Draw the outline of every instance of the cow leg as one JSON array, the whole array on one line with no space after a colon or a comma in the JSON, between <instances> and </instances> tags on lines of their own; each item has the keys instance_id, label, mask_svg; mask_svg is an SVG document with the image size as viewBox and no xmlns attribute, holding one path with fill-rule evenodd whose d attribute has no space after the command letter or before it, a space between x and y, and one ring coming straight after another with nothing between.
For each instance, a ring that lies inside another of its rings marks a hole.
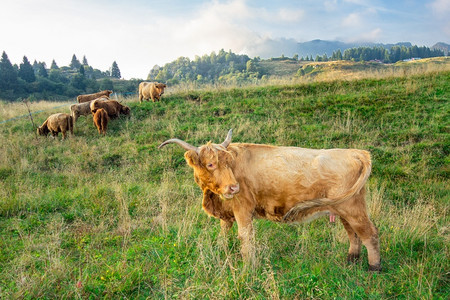
<instances>
[{"instance_id":1,"label":"cow leg","mask_svg":"<svg viewBox=\"0 0 450 300\"><path fill-rule=\"evenodd\" d=\"M235 217L238 225L238 237L241 242L241 252L243 259L247 262L254 263L255 261L254 237L254 234L252 222L252 218L251 214L246 214L239 212L234 212Z\"/></svg>"},{"instance_id":2,"label":"cow leg","mask_svg":"<svg viewBox=\"0 0 450 300\"><path fill-rule=\"evenodd\" d=\"M347 261L351 263L358 261L359 257L360 257L361 245L361 241L356 233L345 219L341 217L340 219L348 235L350 243L350 246L348 252Z\"/></svg>"},{"instance_id":3,"label":"cow leg","mask_svg":"<svg viewBox=\"0 0 450 300\"><path fill-rule=\"evenodd\" d=\"M232 227L234 223L228 220L224 220L220 219L221 233L222 236L226 236Z\"/></svg>"},{"instance_id":4,"label":"cow leg","mask_svg":"<svg viewBox=\"0 0 450 300\"><path fill-rule=\"evenodd\" d=\"M367 249L368 253L369 270L374 271L381 271L380 254L380 248L379 244L378 231L377 229L366 215L363 219L348 219L349 223L361 240Z\"/></svg>"},{"instance_id":5,"label":"cow leg","mask_svg":"<svg viewBox=\"0 0 450 300\"><path fill-rule=\"evenodd\" d=\"M345 219L362 242L367 249L368 253L369 271L381 271L380 254L378 231L369 218L367 212L366 204L364 200L365 192L363 188L360 193L356 195L351 199L336 207L341 218Z\"/></svg>"}]
</instances>

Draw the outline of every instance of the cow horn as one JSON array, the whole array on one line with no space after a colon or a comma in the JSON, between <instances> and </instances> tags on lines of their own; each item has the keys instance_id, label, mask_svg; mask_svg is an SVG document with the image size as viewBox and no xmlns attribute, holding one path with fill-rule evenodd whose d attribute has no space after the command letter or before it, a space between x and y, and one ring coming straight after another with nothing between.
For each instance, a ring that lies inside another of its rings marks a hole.
<instances>
[{"instance_id":1,"label":"cow horn","mask_svg":"<svg viewBox=\"0 0 450 300\"><path fill-rule=\"evenodd\" d=\"M198 147L193 146L188 143L183 141L179 139L174 138L172 139L167 140L158 146L158 150L159 149L170 143L175 143L179 145L187 151L191 150L197 152L198 154Z\"/></svg>"},{"instance_id":2,"label":"cow horn","mask_svg":"<svg viewBox=\"0 0 450 300\"><path fill-rule=\"evenodd\" d=\"M230 129L225 140L222 144L223 147L226 148L228 147L231 142L232 134L232 129Z\"/></svg>"}]
</instances>

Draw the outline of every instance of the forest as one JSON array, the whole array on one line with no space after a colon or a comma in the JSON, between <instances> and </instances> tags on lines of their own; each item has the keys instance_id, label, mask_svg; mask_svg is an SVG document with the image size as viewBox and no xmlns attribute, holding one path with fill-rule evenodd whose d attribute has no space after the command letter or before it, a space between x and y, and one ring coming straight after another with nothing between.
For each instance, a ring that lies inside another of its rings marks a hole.
<instances>
[{"instance_id":1,"label":"forest","mask_svg":"<svg viewBox=\"0 0 450 300\"><path fill-rule=\"evenodd\" d=\"M108 89L123 92L135 91L137 80L122 81L119 67L114 60L110 70L102 71L94 68L88 64L86 57L80 62L74 54L72 57L71 63L67 66L59 67L53 59L49 69L44 62L37 62L31 63L25 55L22 62L19 66L11 63L6 53L3 51L0 61L0 99L12 101L18 101L24 98L27 98L39 100L43 99L50 100L66 100L75 97L80 94L93 93L98 91Z\"/></svg>"},{"instance_id":2,"label":"forest","mask_svg":"<svg viewBox=\"0 0 450 300\"><path fill-rule=\"evenodd\" d=\"M445 56L443 51L426 47L410 46L394 46L389 49L380 47L362 47L346 49L342 54L341 50L336 50L330 58L325 54L321 56L317 55L315 59L311 56L300 57L296 54L291 58L283 56L264 60L259 57L251 58L246 55L236 54L231 51L220 50L217 54L213 52L209 55L197 56L192 60L186 57L180 57L174 61L161 66L155 65L148 74L147 80L162 82L172 86L182 83L211 84L243 84L260 80L275 75L272 68L267 68L262 65L282 60L286 60L298 63L300 72L302 62L347 60L348 61L376 61L382 63L394 63L402 60ZM58 67L54 59L49 69L44 62L35 61L32 65L27 57L23 57L22 63L13 65L4 51L0 61L0 99L16 101L26 98L32 99L65 100L73 98L80 94L92 93L101 90L109 89L121 94L129 94L136 93L140 79L121 80L120 70L115 60L110 70L102 71L95 69L88 64L86 57L80 62L74 54L69 66Z\"/></svg>"}]
</instances>

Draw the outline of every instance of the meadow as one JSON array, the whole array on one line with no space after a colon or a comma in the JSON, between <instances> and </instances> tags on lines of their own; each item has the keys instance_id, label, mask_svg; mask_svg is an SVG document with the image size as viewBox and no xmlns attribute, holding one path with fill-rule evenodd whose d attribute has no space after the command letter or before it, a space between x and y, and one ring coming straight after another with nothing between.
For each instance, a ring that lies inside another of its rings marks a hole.
<instances>
[{"instance_id":1,"label":"meadow","mask_svg":"<svg viewBox=\"0 0 450 300\"><path fill-rule=\"evenodd\" d=\"M160 102L139 102L136 96L120 99L131 108L131 115L110 121L107 136L99 136L90 116L80 118L76 123L74 135L65 140L35 136L33 126L27 117L0 124L0 298L31 298L217 299L448 299L450 295L449 159L450 147L449 123L450 75L449 70L360 79L268 85L221 89L182 89L165 94ZM369 272L365 247L359 263L346 264L348 237L340 221L330 224L326 216L307 224L283 224L255 219L257 258L255 267L245 266L240 255L236 224L228 237L220 237L219 220L207 216L201 209L201 191L194 182L192 170L186 165L181 147L168 146L158 151L157 146L166 139L176 137L195 145L222 142L229 128L233 128L233 142L246 142L310 148L357 148L371 151L373 167L367 186L367 201L371 218L379 230L383 272ZM38 126L53 112L69 112L68 106L50 109L67 103L36 101L30 104L31 111L46 110L32 116ZM0 102L0 121L26 113L23 103Z\"/></svg>"}]
</instances>

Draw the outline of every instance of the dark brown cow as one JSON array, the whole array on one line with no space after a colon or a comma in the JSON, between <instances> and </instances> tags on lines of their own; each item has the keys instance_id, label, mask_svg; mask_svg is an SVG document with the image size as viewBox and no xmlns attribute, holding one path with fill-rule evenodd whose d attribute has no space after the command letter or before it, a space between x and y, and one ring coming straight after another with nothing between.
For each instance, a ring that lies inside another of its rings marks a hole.
<instances>
[{"instance_id":1,"label":"dark brown cow","mask_svg":"<svg viewBox=\"0 0 450 300\"><path fill-rule=\"evenodd\" d=\"M143 100L147 100L151 98L153 102L158 101L160 101L160 97L164 94L164 90L167 86L166 84L154 82L141 82L139 85L139 101L142 102Z\"/></svg>"},{"instance_id":2,"label":"dark brown cow","mask_svg":"<svg viewBox=\"0 0 450 300\"><path fill-rule=\"evenodd\" d=\"M108 113L102 108L100 108L94 113L93 118L94 125L97 127L99 134L101 134L106 135L107 125L109 120Z\"/></svg>"},{"instance_id":3,"label":"dark brown cow","mask_svg":"<svg viewBox=\"0 0 450 300\"><path fill-rule=\"evenodd\" d=\"M369 151L353 149L337 149L319 150L294 147L279 147L267 145L240 143L231 143L231 129L223 144L214 144L210 142L198 148L178 139L170 139L161 144L159 148L171 143L176 143L185 149L185 159L189 166L193 168L195 181L203 191L203 209L210 215L220 219L222 229L226 232L236 220L244 259L253 259L253 241L254 237L252 219L258 217L280 222L304 222L329 213L339 215L351 243L348 253L348 261L354 261L359 258L362 242L368 250L369 270L381 270L378 233L368 216L365 200L365 184L371 172L371 160Z\"/></svg>"},{"instance_id":4,"label":"dark brown cow","mask_svg":"<svg viewBox=\"0 0 450 300\"><path fill-rule=\"evenodd\" d=\"M105 91L97 92L98 93L79 95L77 98L78 103L88 102L95 99L99 98L103 96L109 97L113 92L114 91L108 90L103 90Z\"/></svg>"},{"instance_id":5,"label":"dark brown cow","mask_svg":"<svg viewBox=\"0 0 450 300\"><path fill-rule=\"evenodd\" d=\"M90 105L91 112L94 114L98 109L102 108L107 112L109 117L112 118L119 117L120 114L124 114L126 115L130 114L130 108L122 104L115 100L103 100L97 99L93 101L92 101Z\"/></svg>"},{"instance_id":6,"label":"dark brown cow","mask_svg":"<svg viewBox=\"0 0 450 300\"><path fill-rule=\"evenodd\" d=\"M59 132L63 133L62 134L64 140L66 137L66 132L69 131L73 136L73 118L71 115L64 113L55 113L57 114L50 115L45 122L41 126L37 128L37 132L39 135L46 136L51 133L53 137L57 137Z\"/></svg>"}]
</instances>

